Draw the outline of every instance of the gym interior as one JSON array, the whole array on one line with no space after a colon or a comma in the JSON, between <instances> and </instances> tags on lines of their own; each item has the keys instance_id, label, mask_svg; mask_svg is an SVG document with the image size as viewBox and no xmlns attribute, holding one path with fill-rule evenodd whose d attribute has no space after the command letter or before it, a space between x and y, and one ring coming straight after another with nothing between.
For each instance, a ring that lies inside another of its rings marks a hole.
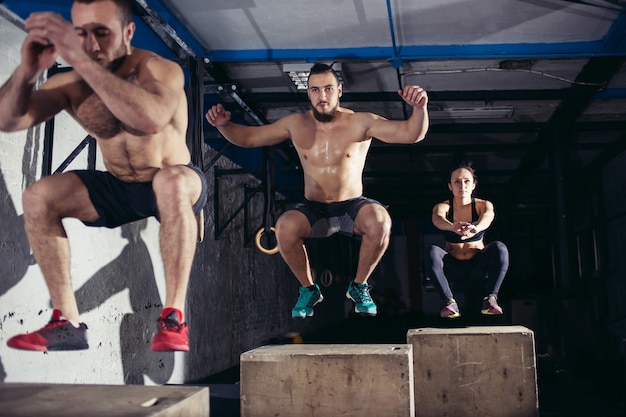
<instances>
[{"instance_id":1,"label":"gym interior","mask_svg":"<svg viewBox=\"0 0 626 417\"><path fill-rule=\"evenodd\" d=\"M150 353L144 334L162 306L165 283L159 248L159 224L153 217L114 229L87 228L73 219L64 220L72 250L72 276L82 318L89 325L91 350L42 354L10 350L5 344L10 335L38 326L51 310L49 296L24 232L21 192L40 177L72 169L103 168L95 141L66 113L23 133L0 133L0 189L2 220L0 227L0 383L175 386L209 386L211 416L256 415L242 408L241 354L265 346L406 344L409 330L522 326L532 333L538 393L538 416L624 417L626 413L626 246L621 236L626 230L626 3L622 0L569 1L485 0L410 1L406 0L297 1L133 0L136 31L132 44L178 62L185 72L189 115L187 141L194 162L203 169L209 184L209 199L204 209L203 238L197 245L185 309L191 342L189 353ZM392 120L405 120L411 113L397 93L404 85L419 85L428 92L430 127L425 139L412 145L387 144L373 139L363 174L364 195L384 203L394 221L388 250L369 280L378 309L377 317L358 316L345 296L347 283L354 275L359 242L339 235L309 242L311 266L326 298L305 321L290 316L300 286L278 253L271 253L273 225L286 206L303 197L303 173L297 153L289 141L266 148L240 148L231 144L203 118L208 108L221 102L239 124L262 125L311 108L302 79L315 61L333 65L343 84L342 106L358 112L371 112ZM450 197L447 185L451 168L462 161L471 162L478 179L475 195L494 202L496 217L484 240L506 242L511 262L499 295L503 316L480 315L481 294L474 282L453 283L463 314L455 320L438 317L441 303L425 264L427 249L444 240L431 221L432 206ZM20 61L20 47L26 34L23 21L34 11L53 11L70 20L70 0L4 0L0 2L0 82L4 84ZM47 74L70 69L60 60ZM417 402L411 415L420 415Z\"/></svg>"}]
</instances>

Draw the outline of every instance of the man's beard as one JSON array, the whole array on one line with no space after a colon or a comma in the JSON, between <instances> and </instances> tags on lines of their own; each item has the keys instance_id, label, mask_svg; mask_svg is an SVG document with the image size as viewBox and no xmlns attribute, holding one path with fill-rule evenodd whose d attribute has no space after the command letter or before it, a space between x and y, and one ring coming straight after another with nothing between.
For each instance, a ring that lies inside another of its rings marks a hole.
<instances>
[{"instance_id":1,"label":"man's beard","mask_svg":"<svg viewBox=\"0 0 626 417\"><path fill-rule=\"evenodd\" d=\"M337 111L337 107L333 108L330 113L321 113L314 107L313 107L312 111L315 119L322 123L327 123L333 120Z\"/></svg>"},{"instance_id":2,"label":"man's beard","mask_svg":"<svg viewBox=\"0 0 626 417\"><path fill-rule=\"evenodd\" d=\"M127 55L126 47L123 43L115 52L114 56L116 57L104 67L110 70L108 71L114 72L118 69L119 69L122 64L124 61Z\"/></svg>"}]
</instances>

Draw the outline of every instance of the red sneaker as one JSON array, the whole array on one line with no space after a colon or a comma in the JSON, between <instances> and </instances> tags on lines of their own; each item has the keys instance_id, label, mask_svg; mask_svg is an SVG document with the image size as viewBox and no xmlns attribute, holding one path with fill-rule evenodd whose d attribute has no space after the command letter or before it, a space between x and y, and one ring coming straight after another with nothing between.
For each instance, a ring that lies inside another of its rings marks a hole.
<instances>
[{"instance_id":1,"label":"red sneaker","mask_svg":"<svg viewBox=\"0 0 626 417\"><path fill-rule=\"evenodd\" d=\"M189 351L188 330L186 323L181 323L183 314L180 310L172 308L167 308L162 311L160 318L157 320L159 327L159 332L154 336L152 341L151 350L160 352L167 351Z\"/></svg>"},{"instance_id":2,"label":"red sneaker","mask_svg":"<svg viewBox=\"0 0 626 417\"><path fill-rule=\"evenodd\" d=\"M69 321L61 316L61 311L54 309L50 320L46 326L32 333L21 334L11 337L7 342L7 346L17 349L39 351L56 351L79 350L84 350L89 348L87 337L87 327L84 323L80 323L78 328L74 327Z\"/></svg>"}]
</instances>

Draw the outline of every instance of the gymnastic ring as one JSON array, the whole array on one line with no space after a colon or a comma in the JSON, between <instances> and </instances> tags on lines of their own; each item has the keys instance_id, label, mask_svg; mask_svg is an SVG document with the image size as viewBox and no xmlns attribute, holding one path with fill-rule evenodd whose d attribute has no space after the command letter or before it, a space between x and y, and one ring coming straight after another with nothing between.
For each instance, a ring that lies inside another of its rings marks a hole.
<instances>
[{"instance_id":1,"label":"gymnastic ring","mask_svg":"<svg viewBox=\"0 0 626 417\"><path fill-rule=\"evenodd\" d=\"M332 285L333 279L333 275L331 271L326 269L325 268L320 275L320 284L325 287L330 287L328 286Z\"/></svg>"},{"instance_id":2,"label":"gymnastic ring","mask_svg":"<svg viewBox=\"0 0 626 417\"><path fill-rule=\"evenodd\" d=\"M257 233L255 238L255 242L257 247L261 252L265 254L270 255L276 254L279 250L277 244L274 248L268 249L264 248L261 244L261 238L265 231L265 228L261 228ZM275 232L275 228L274 227L270 227L270 232Z\"/></svg>"}]
</instances>

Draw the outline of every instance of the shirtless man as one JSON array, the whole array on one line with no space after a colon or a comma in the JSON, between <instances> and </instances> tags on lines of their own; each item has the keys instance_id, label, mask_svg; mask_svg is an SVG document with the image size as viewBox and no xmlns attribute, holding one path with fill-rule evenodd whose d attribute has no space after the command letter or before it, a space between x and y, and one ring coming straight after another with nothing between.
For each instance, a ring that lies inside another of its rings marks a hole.
<instances>
[{"instance_id":1,"label":"shirtless man","mask_svg":"<svg viewBox=\"0 0 626 417\"><path fill-rule=\"evenodd\" d=\"M300 159L304 174L304 201L289 208L278 218L276 225L276 236L280 253L301 285L298 301L292 311L292 317L313 316L313 306L323 300L319 286L314 283L304 242L309 238L325 237L337 233L360 236L361 244L356 275L349 285L346 296L355 302L355 312L366 315L377 315L377 308L370 295L367 281L388 246L391 227L391 219L386 209L377 201L363 197L362 174L368 150L374 137L384 142L411 144L423 140L429 125L427 110L427 93L419 86L407 86L398 92L404 101L414 108L409 120L391 121L371 113L356 113L340 106L339 99L342 94L342 87L334 70L326 64L315 64L310 71L307 93L313 108L305 113L286 116L271 124L260 126L244 126L230 122L230 114L219 104L212 107L206 114L207 121L217 128L226 139L238 146L249 147L269 146L291 139Z\"/></svg>"},{"instance_id":2,"label":"shirtless man","mask_svg":"<svg viewBox=\"0 0 626 417\"><path fill-rule=\"evenodd\" d=\"M434 244L429 251L431 276L445 304L439 315L445 318L456 318L460 316L460 312L449 285L448 278L461 279L486 279L486 296L483 301L481 313L487 315L499 315L503 313L502 308L497 303L498 292L508 269L509 261L508 249L504 243L495 240L485 246L483 238L484 232L491 224L495 216L493 205L490 201L472 197L472 194L477 185L474 171L469 165L463 165L451 172L448 188L452 191L453 198L435 205L432 214L432 221L435 227L443 231L446 242L445 250Z\"/></svg>"},{"instance_id":3,"label":"shirtless man","mask_svg":"<svg viewBox=\"0 0 626 417\"><path fill-rule=\"evenodd\" d=\"M61 220L68 217L77 218L88 226L113 227L151 216L160 219L160 243L166 278L166 300L151 347L155 351L189 351L187 327L182 318L189 276L195 251L197 228L194 215L202 209L206 200L206 179L202 171L192 165L190 153L186 145L187 111L183 72L178 65L150 52L131 47L130 43L135 29L130 0L74 0L71 10L72 25L55 13L34 13L24 22L28 33L22 47L21 62L10 78L0 89L0 131L17 131L42 123L65 109L97 140L107 171L75 171L44 177L23 192L25 228L32 250L44 276L54 308L51 321L40 330L12 337L7 343L10 347L29 350L75 350L88 348L86 325L79 322L79 314L70 276L70 246ZM39 76L56 61L58 55L74 69L53 76L37 90L32 90Z\"/></svg>"}]
</instances>

